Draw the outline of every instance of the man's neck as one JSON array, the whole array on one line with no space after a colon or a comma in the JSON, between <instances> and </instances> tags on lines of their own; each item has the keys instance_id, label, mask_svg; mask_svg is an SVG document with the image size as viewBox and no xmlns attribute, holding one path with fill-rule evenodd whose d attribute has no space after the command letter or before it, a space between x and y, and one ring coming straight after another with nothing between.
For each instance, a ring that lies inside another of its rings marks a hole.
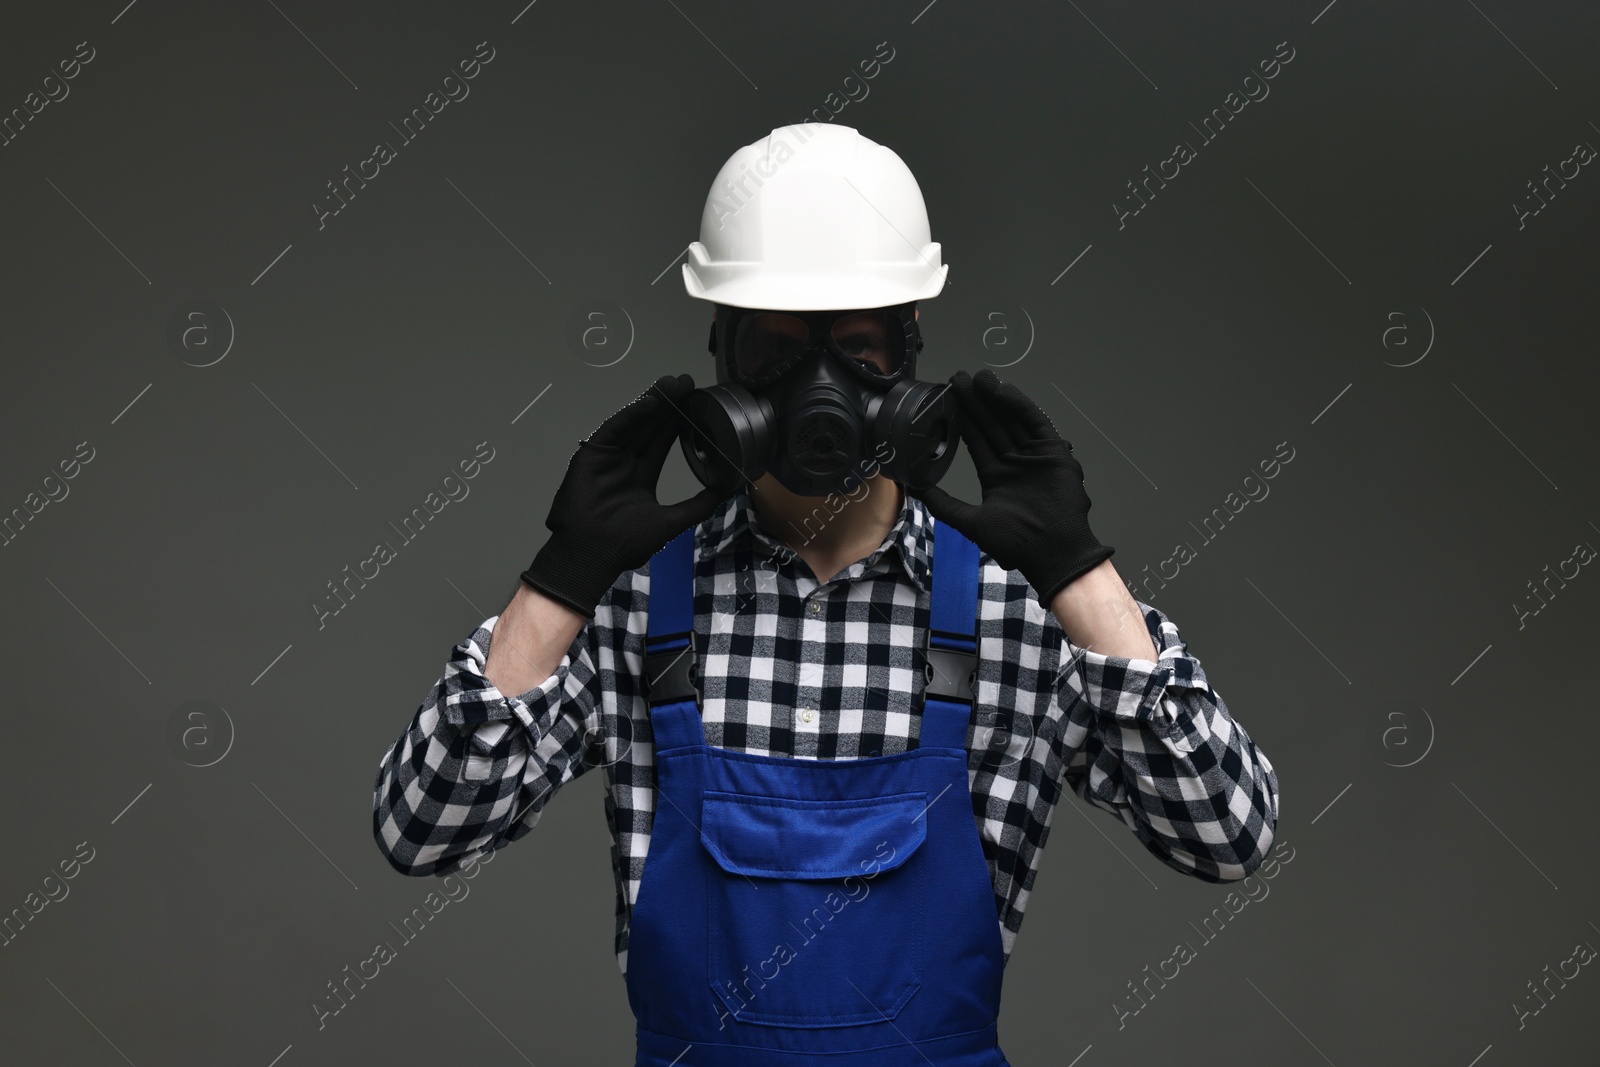
<instances>
[{"instance_id":1,"label":"man's neck","mask_svg":"<svg viewBox=\"0 0 1600 1067\"><path fill-rule=\"evenodd\" d=\"M770 472L751 484L752 501L762 527L772 536L803 555L838 561L849 555L848 563L866 556L883 544L897 521L904 504L903 487L880 471L848 496L801 496L784 487Z\"/></svg>"}]
</instances>

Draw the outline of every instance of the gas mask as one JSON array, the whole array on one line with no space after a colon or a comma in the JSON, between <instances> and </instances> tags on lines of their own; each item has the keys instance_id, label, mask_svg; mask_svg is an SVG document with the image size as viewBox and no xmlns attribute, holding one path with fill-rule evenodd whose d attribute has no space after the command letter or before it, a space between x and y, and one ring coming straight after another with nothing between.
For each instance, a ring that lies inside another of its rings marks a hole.
<instances>
[{"instance_id":1,"label":"gas mask","mask_svg":"<svg viewBox=\"0 0 1600 1067\"><path fill-rule=\"evenodd\" d=\"M936 485L952 464L959 432L957 403L946 385L914 380L916 357L924 345L911 302L887 308L847 311L771 311L718 305L708 345L716 360L718 385L694 391L683 404L687 421L679 439L688 465L703 485L731 494L743 480L753 481L770 470L778 481L797 495L848 494L879 470L912 491Z\"/></svg>"}]
</instances>

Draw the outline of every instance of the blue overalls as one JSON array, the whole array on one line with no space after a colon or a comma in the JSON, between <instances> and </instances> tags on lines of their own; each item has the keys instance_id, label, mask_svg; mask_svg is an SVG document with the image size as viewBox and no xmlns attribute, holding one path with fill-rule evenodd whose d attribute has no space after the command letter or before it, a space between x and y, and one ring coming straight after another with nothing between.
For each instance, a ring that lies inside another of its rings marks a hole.
<instances>
[{"instance_id":1,"label":"blue overalls","mask_svg":"<svg viewBox=\"0 0 1600 1067\"><path fill-rule=\"evenodd\" d=\"M967 740L976 657L977 547L948 524L935 525L931 624L925 645L927 685L918 748L885 756L828 761L748 754L706 745L698 702L692 585L694 526L653 556L645 676L654 746L657 802L647 861L631 920L626 985L637 1026L637 1067L1009 1067L996 1039L1004 959L991 881L976 828L969 789Z\"/></svg>"}]
</instances>

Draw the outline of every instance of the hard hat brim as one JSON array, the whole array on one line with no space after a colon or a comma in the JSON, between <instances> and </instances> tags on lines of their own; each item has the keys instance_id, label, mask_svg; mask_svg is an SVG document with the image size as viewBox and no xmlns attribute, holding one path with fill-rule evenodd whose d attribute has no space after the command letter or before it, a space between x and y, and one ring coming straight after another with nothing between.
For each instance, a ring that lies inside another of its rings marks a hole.
<instances>
[{"instance_id":1,"label":"hard hat brim","mask_svg":"<svg viewBox=\"0 0 1600 1067\"><path fill-rule=\"evenodd\" d=\"M683 263L682 272L687 294L694 298L736 307L772 310L827 310L884 307L937 297L945 285L949 265L939 264L939 244L931 242L924 251L926 261L903 264L883 264L886 269L870 275L833 272L748 273L745 264L708 262L696 253L699 241L691 245L690 262ZM886 273L902 277L884 277Z\"/></svg>"}]
</instances>

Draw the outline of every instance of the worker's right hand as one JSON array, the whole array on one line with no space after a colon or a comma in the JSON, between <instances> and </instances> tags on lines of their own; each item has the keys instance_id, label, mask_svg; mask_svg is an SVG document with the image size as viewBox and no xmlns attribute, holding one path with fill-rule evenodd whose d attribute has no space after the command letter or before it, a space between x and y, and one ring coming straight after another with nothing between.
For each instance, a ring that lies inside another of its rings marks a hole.
<instances>
[{"instance_id":1,"label":"worker's right hand","mask_svg":"<svg viewBox=\"0 0 1600 1067\"><path fill-rule=\"evenodd\" d=\"M695 388L691 375L662 376L646 392L614 414L581 443L572 456L564 480L555 495L545 524L552 534L522 577L528 585L591 619L602 596L623 572L642 566L673 537L710 516L724 495L711 488L676 504L664 505L655 499L659 474L684 422L680 404Z\"/></svg>"}]
</instances>

